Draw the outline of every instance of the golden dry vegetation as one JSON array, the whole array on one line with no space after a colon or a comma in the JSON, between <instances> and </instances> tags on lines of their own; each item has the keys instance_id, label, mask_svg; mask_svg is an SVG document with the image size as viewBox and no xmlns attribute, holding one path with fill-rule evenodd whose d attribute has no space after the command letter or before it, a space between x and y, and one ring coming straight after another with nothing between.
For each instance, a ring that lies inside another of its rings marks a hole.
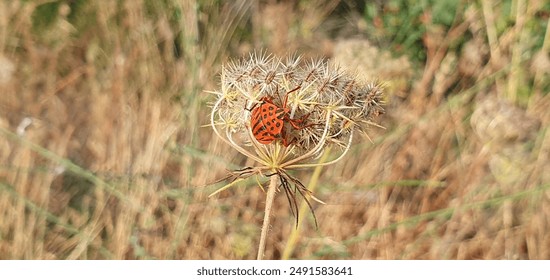
<instances>
[{"instance_id":1,"label":"golden dry vegetation","mask_svg":"<svg viewBox=\"0 0 550 280\"><path fill-rule=\"evenodd\" d=\"M549 5L542 0L460 2L451 25L445 27L435 23L436 10L424 6L419 20L425 31L419 39L424 59L393 53L381 37L373 38L372 29L392 39L393 29L383 29L382 16L367 20L358 1L163 1L4 1L0 2L0 259L254 259L263 216L265 194L252 178L211 198L207 196L223 184L204 186L224 176L227 171L252 164L217 138L207 125L212 97L204 91L216 89L222 62L262 49L281 55L297 52L305 57L325 56L367 78L379 78L387 83L386 112L380 120L386 129L373 128L368 137L358 137L344 160L320 170L304 170L293 174L305 183L316 182L315 195L328 204L313 203L320 227L316 229L310 212L302 215L298 234L290 237L295 225L284 194L277 197L265 258L326 259L550 259L550 94L550 56Z\"/></svg>"}]
</instances>

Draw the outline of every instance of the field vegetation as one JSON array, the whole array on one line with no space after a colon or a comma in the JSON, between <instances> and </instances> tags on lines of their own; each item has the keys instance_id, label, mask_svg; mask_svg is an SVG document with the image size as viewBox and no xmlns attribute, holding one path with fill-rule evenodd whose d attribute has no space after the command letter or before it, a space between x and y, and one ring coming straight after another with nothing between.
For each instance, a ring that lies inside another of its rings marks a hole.
<instances>
[{"instance_id":1,"label":"field vegetation","mask_svg":"<svg viewBox=\"0 0 550 280\"><path fill-rule=\"evenodd\" d=\"M222 64L260 49L281 56L295 53L308 58L325 57L366 79L378 79L386 83L385 113L379 120L385 129L372 127L367 136L357 137L343 161L320 169L292 172L307 186L315 186L315 196L328 204L313 203L319 226L317 230L310 212L300 216L298 231L284 194L277 195L265 255L266 259L550 259L550 4L546 0L440 1L308 1L121 0L117 1L55 0L0 1L0 259L255 259L263 217L265 194L257 184L268 182L263 178L245 180L215 196L207 197L224 183L209 184L225 176L227 172L253 163L218 139L208 126L213 96L208 92L217 89Z\"/></svg>"}]
</instances>

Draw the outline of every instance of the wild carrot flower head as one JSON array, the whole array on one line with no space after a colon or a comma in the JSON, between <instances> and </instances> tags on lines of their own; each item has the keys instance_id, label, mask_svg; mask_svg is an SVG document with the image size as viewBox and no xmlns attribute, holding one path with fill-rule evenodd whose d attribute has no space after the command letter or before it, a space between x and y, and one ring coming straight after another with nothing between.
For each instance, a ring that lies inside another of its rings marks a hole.
<instances>
[{"instance_id":1,"label":"wild carrot flower head","mask_svg":"<svg viewBox=\"0 0 550 280\"><path fill-rule=\"evenodd\" d=\"M323 60L313 60L302 64L301 57L293 56L283 59L271 55L259 54L251 54L249 58L233 61L223 66L221 77L221 89L212 93L218 95L211 114L211 125L218 136L242 153L263 165L271 168L298 167L314 158L332 144L343 148L342 156L350 145L355 130L365 132L368 126L375 125L374 118L384 112L382 105L382 87L379 82L361 83L338 67Z\"/></svg>"},{"instance_id":2,"label":"wild carrot flower head","mask_svg":"<svg viewBox=\"0 0 550 280\"><path fill-rule=\"evenodd\" d=\"M217 97L212 109L211 126L218 136L241 153L259 163L259 167L249 167L232 173L233 180L265 172L279 175L282 186L293 184L301 186L298 190L302 195L309 192L298 180L288 175L285 170L297 168L331 164L341 159L348 150L355 132L365 132L368 127L375 124L373 119L384 112L382 105L383 86L378 82L362 83L354 76L347 74L340 68L324 60L313 60L304 62L298 55L281 58L272 55L253 53L247 58L233 61L223 66L221 74L221 88L213 92ZM329 146L338 146L340 153L335 159L328 162L313 164L312 160L316 158Z\"/></svg>"}]
</instances>

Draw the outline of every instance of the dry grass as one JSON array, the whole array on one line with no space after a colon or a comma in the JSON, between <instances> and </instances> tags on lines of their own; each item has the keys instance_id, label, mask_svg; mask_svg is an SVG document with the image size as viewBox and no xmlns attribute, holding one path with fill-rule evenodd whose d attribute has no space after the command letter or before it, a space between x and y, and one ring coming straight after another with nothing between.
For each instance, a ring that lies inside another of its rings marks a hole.
<instances>
[{"instance_id":1,"label":"dry grass","mask_svg":"<svg viewBox=\"0 0 550 280\"><path fill-rule=\"evenodd\" d=\"M200 187L222 176L227 169L250 165L243 157L232 151L207 128L210 96L202 91L215 88L220 63L231 55L239 55L256 48L266 48L278 54L299 51L307 56L330 55L341 63L371 78L373 74L388 82L388 113L383 119L386 130L373 130L369 140L358 140L345 160L322 171L315 194L329 205L315 205L320 226L317 231L307 214L291 259L550 259L550 144L548 134L550 118L549 72L550 30L545 34L531 32L533 21L549 21L545 1L530 1L525 5L513 6L514 21L505 28L496 21L504 5L488 2L482 6L468 4L448 31L430 27L423 39L428 59L423 67L413 66L406 57L394 58L363 40L336 41L324 31L347 22L349 29L360 33L362 24L356 17L336 18L331 5L310 6L244 1L218 6L212 1L144 1L74 2L69 6L63 1L3 1L0 6L0 259L253 259L256 254L265 196L254 180L247 181L213 199L206 198L216 187ZM294 225L285 196L277 196L265 258L280 259ZM313 170L296 173L307 184ZM58 4L47 21L48 5ZM431 26L428 12L425 25Z\"/></svg>"}]
</instances>

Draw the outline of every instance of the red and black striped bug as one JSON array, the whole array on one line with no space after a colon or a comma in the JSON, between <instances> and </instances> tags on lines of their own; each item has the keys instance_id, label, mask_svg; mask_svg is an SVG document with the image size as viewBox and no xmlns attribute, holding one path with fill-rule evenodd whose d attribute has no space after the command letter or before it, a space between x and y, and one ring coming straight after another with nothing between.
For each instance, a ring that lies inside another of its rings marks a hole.
<instances>
[{"instance_id":1,"label":"red and black striped bug","mask_svg":"<svg viewBox=\"0 0 550 280\"><path fill-rule=\"evenodd\" d=\"M286 93L284 100L281 107L274 104L273 99L267 96L263 97L260 104L252 109L251 124L252 133L258 142L262 144L269 144L276 140L281 140L283 145L286 147L290 145L296 139L288 140L285 123L289 123L294 129L303 129L309 125L302 125L309 114L297 119L290 118L290 110L287 106L288 94L289 94L300 89L300 85L294 89Z\"/></svg>"}]
</instances>

